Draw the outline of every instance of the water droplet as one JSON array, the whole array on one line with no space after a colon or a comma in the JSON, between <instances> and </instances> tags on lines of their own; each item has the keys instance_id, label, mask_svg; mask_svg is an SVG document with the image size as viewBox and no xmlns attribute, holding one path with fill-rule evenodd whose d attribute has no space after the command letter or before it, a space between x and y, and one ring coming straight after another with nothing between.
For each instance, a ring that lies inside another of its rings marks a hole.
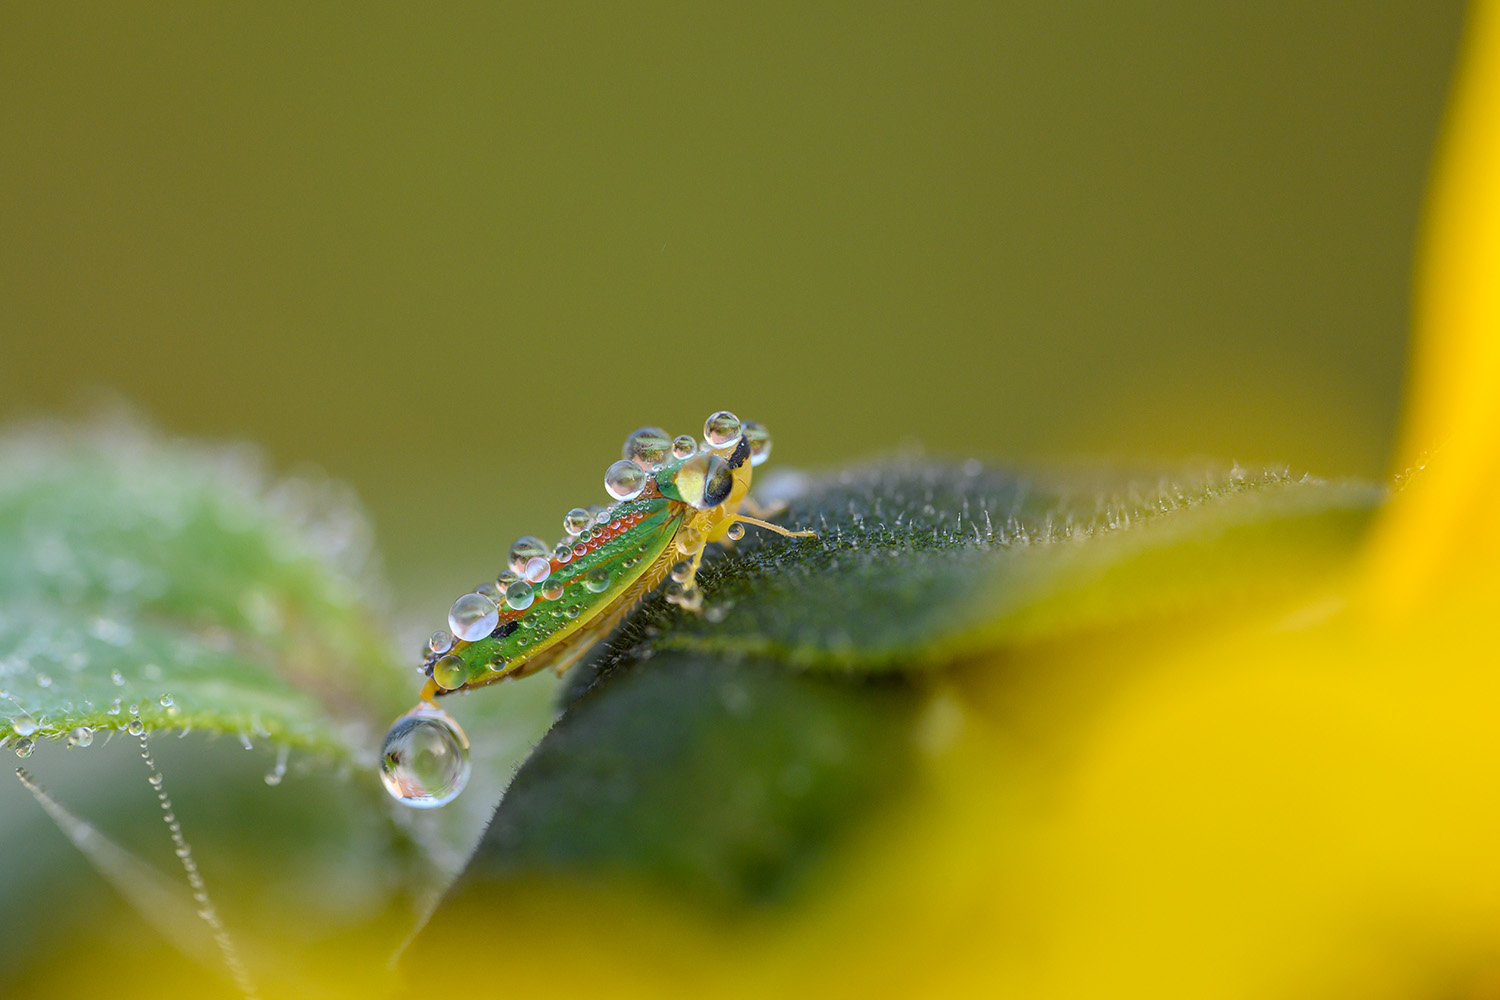
<instances>
[{"instance_id":1,"label":"water droplet","mask_svg":"<svg viewBox=\"0 0 1500 1000\"><path fill-rule=\"evenodd\" d=\"M511 570L507 569L497 575L496 584L499 591L502 595L508 586L521 578L520 574Z\"/></svg>"},{"instance_id":2,"label":"water droplet","mask_svg":"<svg viewBox=\"0 0 1500 1000\"><path fill-rule=\"evenodd\" d=\"M448 619L452 634L462 640L472 642L488 636L498 624L499 612L495 602L481 594L471 593L459 597L450 608Z\"/></svg>"},{"instance_id":3,"label":"water droplet","mask_svg":"<svg viewBox=\"0 0 1500 1000\"><path fill-rule=\"evenodd\" d=\"M273 787L279 785L286 774L289 752L287 747L283 746L278 751L276 763L272 770L265 775L264 779L266 784Z\"/></svg>"},{"instance_id":4,"label":"water droplet","mask_svg":"<svg viewBox=\"0 0 1500 1000\"><path fill-rule=\"evenodd\" d=\"M624 459L632 462L647 471L653 471L658 468L666 461L672 446L671 437L660 427L642 427L630 434L625 441L622 454Z\"/></svg>"},{"instance_id":5,"label":"water droplet","mask_svg":"<svg viewBox=\"0 0 1500 1000\"><path fill-rule=\"evenodd\" d=\"M174 703L172 696L168 693L163 693L160 698L160 705L163 707L169 708L173 707Z\"/></svg>"},{"instance_id":6,"label":"water droplet","mask_svg":"<svg viewBox=\"0 0 1500 1000\"><path fill-rule=\"evenodd\" d=\"M483 583L474 588L473 592L485 597L498 604L502 590L496 583Z\"/></svg>"},{"instance_id":7,"label":"water droplet","mask_svg":"<svg viewBox=\"0 0 1500 1000\"><path fill-rule=\"evenodd\" d=\"M691 435L681 435L673 439L672 446L672 451L675 458L682 459L690 457L697 451L697 442Z\"/></svg>"},{"instance_id":8,"label":"water droplet","mask_svg":"<svg viewBox=\"0 0 1500 1000\"><path fill-rule=\"evenodd\" d=\"M106 712L111 715L119 715L122 707L122 699L118 698L115 698Z\"/></svg>"},{"instance_id":9,"label":"water droplet","mask_svg":"<svg viewBox=\"0 0 1500 1000\"><path fill-rule=\"evenodd\" d=\"M136 704L131 704L128 709L128 713L133 717L139 716L140 712L140 707Z\"/></svg>"},{"instance_id":10,"label":"water droplet","mask_svg":"<svg viewBox=\"0 0 1500 1000\"><path fill-rule=\"evenodd\" d=\"M28 713L23 711L10 719L10 724L16 735L23 737L31 736L38 728L37 721Z\"/></svg>"},{"instance_id":11,"label":"water droplet","mask_svg":"<svg viewBox=\"0 0 1500 1000\"><path fill-rule=\"evenodd\" d=\"M671 569L670 574L671 580L681 583L687 580L691 573L691 565L689 561L684 560L676 563Z\"/></svg>"},{"instance_id":12,"label":"water droplet","mask_svg":"<svg viewBox=\"0 0 1500 1000\"><path fill-rule=\"evenodd\" d=\"M17 756L22 758L29 757L33 751L34 747L34 743L31 739L21 738L15 741L13 745L14 751Z\"/></svg>"},{"instance_id":13,"label":"water droplet","mask_svg":"<svg viewBox=\"0 0 1500 1000\"><path fill-rule=\"evenodd\" d=\"M549 601L554 601L560 598L564 591L564 587L562 583L556 580L549 580L542 590L542 594L543 598Z\"/></svg>"},{"instance_id":14,"label":"water droplet","mask_svg":"<svg viewBox=\"0 0 1500 1000\"><path fill-rule=\"evenodd\" d=\"M49 675L40 673L36 675L36 681L39 686L45 688L49 688L53 683L51 678Z\"/></svg>"},{"instance_id":15,"label":"water droplet","mask_svg":"<svg viewBox=\"0 0 1500 1000\"><path fill-rule=\"evenodd\" d=\"M743 523L735 522L729 526L726 532L726 537L733 541L737 541L743 538L745 534L745 528Z\"/></svg>"},{"instance_id":16,"label":"water droplet","mask_svg":"<svg viewBox=\"0 0 1500 1000\"><path fill-rule=\"evenodd\" d=\"M750 447L750 461L752 466L758 466L762 464L770 457L772 445L772 439L767 429L762 425L754 421L745 421L742 428L743 433Z\"/></svg>"},{"instance_id":17,"label":"water droplet","mask_svg":"<svg viewBox=\"0 0 1500 1000\"><path fill-rule=\"evenodd\" d=\"M90 746L93 740L93 730L85 726L75 728L69 732L66 743L67 748L78 747L86 747Z\"/></svg>"},{"instance_id":18,"label":"water droplet","mask_svg":"<svg viewBox=\"0 0 1500 1000\"><path fill-rule=\"evenodd\" d=\"M560 562L565 563L569 562L573 557L573 551L571 545L566 542L560 542L555 548L553 552L553 557Z\"/></svg>"},{"instance_id":19,"label":"water droplet","mask_svg":"<svg viewBox=\"0 0 1500 1000\"><path fill-rule=\"evenodd\" d=\"M537 556L527 561L523 577L532 584L537 584L546 580L550 574L551 568L549 559L543 556Z\"/></svg>"},{"instance_id":20,"label":"water droplet","mask_svg":"<svg viewBox=\"0 0 1500 1000\"><path fill-rule=\"evenodd\" d=\"M454 690L462 686L468 680L468 670L464 660L459 656L451 654L446 654L441 656L433 663L432 676L435 683L444 690Z\"/></svg>"},{"instance_id":21,"label":"water droplet","mask_svg":"<svg viewBox=\"0 0 1500 1000\"><path fill-rule=\"evenodd\" d=\"M585 588L594 593L601 593L609 586L610 576L608 568L601 565L588 571L584 578Z\"/></svg>"},{"instance_id":22,"label":"water droplet","mask_svg":"<svg viewBox=\"0 0 1500 1000\"><path fill-rule=\"evenodd\" d=\"M531 558L538 557L545 557L548 551L548 547L541 539L534 536L523 536L514 543L509 554L509 568L519 576L524 575L526 565Z\"/></svg>"},{"instance_id":23,"label":"water droplet","mask_svg":"<svg viewBox=\"0 0 1500 1000\"><path fill-rule=\"evenodd\" d=\"M454 635L444 630L440 630L433 633L428 642L428 650L434 654L440 654L448 652L454 644Z\"/></svg>"},{"instance_id":24,"label":"water droplet","mask_svg":"<svg viewBox=\"0 0 1500 1000\"><path fill-rule=\"evenodd\" d=\"M116 686L122 686L125 684L125 680L120 671L117 669L111 672L111 681Z\"/></svg>"},{"instance_id":25,"label":"water droplet","mask_svg":"<svg viewBox=\"0 0 1500 1000\"><path fill-rule=\"evenodd\" d=\"M130 734L139 736L146 730L143 721L138 718L132 718L127 725L127 730Z\"/></svg>"},{"instance_id":26,"label":"water droplet","mask_svg":"<svg viewBox=\"0 0 1500 1000\"><path fill-rule=\"evenodd\" d=\"M389 793L404 804L420 808L432 808L444 805L460 793L469 778L468 739L454 720L435 706L424 703L395 722L386 736L382 748L381 778Z\"/></svg>"},{"instance_id":27,"label":"water droplet","mask_svg":"<svg viewBox=\"0 0 1500 1000\"><path fill-rule=\"evenodd\" d=\"M531 606L535 598L534 588L528 583L524 581L515 582L507 589L505 599L508 606L514 610L521 611Z\"/></svg>"},{"instance_id":28,"label":"water droplet","mask_svg":"<svg viewBox=\"0 0 1500 1000\"><path fill-rule=\"evenodd\" d=\"M592 522L592 516L586 509L575 507L565 514L563 523L565 532L570 535L577 535L583 532Z\"/></svg>"},{"instance_id":29,"label":"water droplet","mask_svg":"<svg viewBox=\"0 0 1500 1000\"><path fill-rule=\"evenodd\" d=\"M605 484L607 492L616 499L624 501L636 498L643 491L647 481L647 474L641 467L630 461L623 460L613 463L606 471Z\"/></svg>"},{"instance_id":30,"label":"water droplet","mask_svg":"<svg viewBox=\"0 0 1500 1000\"><path fill-rule=\"evenodd\" d=\"M706 421L704 427L705 440L714 447L724 447L733 443L739 436L741 432L741 422L733 413L726 411L719 411L710 416Z\"/></svg>"}]
</instances>

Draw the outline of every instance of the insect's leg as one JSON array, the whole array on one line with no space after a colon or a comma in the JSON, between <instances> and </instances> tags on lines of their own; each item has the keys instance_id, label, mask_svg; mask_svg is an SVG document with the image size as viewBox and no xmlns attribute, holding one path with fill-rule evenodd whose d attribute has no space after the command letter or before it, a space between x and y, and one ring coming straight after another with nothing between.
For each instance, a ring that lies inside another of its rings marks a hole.
<instances>
[{"instance_id":1,"label":"insect's leg","mask_svg":"<svg viewBox=\"0 0 1500 1000\"><path fill-rule=\"evenodd\" d=\"M702 610L702 595L696 584L696 574L700 566L704 553L704 547L700 546L692 555L686 576L678 584L681 589L673 593L670 589L667 597L668 601L695 613Z\"/></svg>"},{"instance_id":2,"label":"insect's leg","mask_svg":"<svg viewBox=\"0 0 1500 1000\"><path fill-rule=\"evenodd\" d=\"M753 517L742 514L736 514L732 520L751 524L770 530L786 537L796 538L801 537L817 537L816 532L810 530L800 531L792 531L775 524Z\"/></svg>"},{"instance_id":3,"label":"insect's leg","mask_svg":"<svg viewBox=\"0 0 1500 1000\"><path fill-rule=\"evenodd\" d=\"M761 505L751 495L747 495L740 501L740 508L756 518L771 518L786 510L789 505L785 500L774 501L765 505Z\"/></svg>"}]
</instances>

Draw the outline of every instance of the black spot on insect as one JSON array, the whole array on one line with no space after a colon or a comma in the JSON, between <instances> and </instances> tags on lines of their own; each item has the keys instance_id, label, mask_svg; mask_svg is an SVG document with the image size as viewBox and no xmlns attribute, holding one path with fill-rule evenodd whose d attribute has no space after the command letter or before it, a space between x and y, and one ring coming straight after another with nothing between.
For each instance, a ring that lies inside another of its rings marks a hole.
<instances>
[{"instance_id":1,"label":"black spot on insect","mask_svg":"<svg viewBox=\"0 0 1500 1000\"><path fill-rule=\"evenodd\" d=\"M741 435L735 448L726 461L730 470L736 470L750 458L750 445L748 440L745 436Z\"/></svg>"}]
</instances>

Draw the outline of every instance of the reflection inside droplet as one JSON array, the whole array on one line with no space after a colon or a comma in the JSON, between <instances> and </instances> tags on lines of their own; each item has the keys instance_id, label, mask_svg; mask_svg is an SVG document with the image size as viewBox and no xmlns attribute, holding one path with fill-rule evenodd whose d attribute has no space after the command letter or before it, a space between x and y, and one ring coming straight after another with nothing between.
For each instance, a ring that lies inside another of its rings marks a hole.
<instances>
[{"instance_id":1,"label":"reflection inside droplet","mask_svg":"<svg viewBox=\"0 0 1500 1000\"><path fill-rule=\"evenodd\" d=\"M404 804L419 808L434 808L447 804L462 791L469 777L470 767L467 738L456 722L436 706L424 702L395 722L386 736L382 748L381 778L388 791Z\"/></svg>"}]
</instances>

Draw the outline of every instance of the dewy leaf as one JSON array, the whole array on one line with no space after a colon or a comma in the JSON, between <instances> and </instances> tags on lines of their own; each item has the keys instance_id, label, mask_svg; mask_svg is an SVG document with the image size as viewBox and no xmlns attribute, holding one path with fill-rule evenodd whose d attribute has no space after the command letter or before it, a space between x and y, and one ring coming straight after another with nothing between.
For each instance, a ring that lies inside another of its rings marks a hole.
<instances>
[{"instance_id":1,"label":"dewy leaf","mask_svg":"<svg viewBox=\"0 0 1500 1000\"><path fill-rule=\"evenodd\" d=\"M709 560L701 577L709 609L700 618L658 601L634 620L635 635L651 633L650 647L766 655L794 666L827 669L887 670L932 667L996 646L1038 640L1265 595L1312 583L1340 562L1383 495L1366 484L1329 482L1277 472L1207 471L1161 475L1102 473L1023 477L977 466L948 467L903 462L858 469L805 485L777 520L786 526L815 528L818 539L790 540L752 529L734 551Z\"/></svg>"},{"instance_id":2,"label":"dewy leaf","mask_svg":"<svg viewBox=\"0 0 1500 1000\"><path fill-rule=\"evenodd\" d=\"M0 736L20 740L62 735L77 727L123 729L137 716L145 726L238 733L339 756L368 751L371 735L354 736L348 726L385 719L405 702L384 634L369 616L379 575L370 555L367 525L350 499L328 484L301 479L270 484L247 452L167 442L125 420L84 429L37 427L0 440Z\"/></svg>"},{"instance_id":3,"label":"dewy leaf","mask_svg":"<svg viewBox=\"0 0 1500 1000\"><path fill-rule=\"evenodd\" d=\"M1110 473L1023 477L969 465L954 468L899 461L799 483L777 522L820 531L817 539L792 540L752 530L732 551L711 555L700 578L707 604L700 618L652 598L572 683L562 718L519 772L470 864L417 943L413 960L436 963L476 906L503 913L507 892L560 877L639 883L723 907L794 897L803 875L909 781L931 708L932 677L942 668L991 649L1196 613L1218 613L1237 601L1287 607L1338 570L1383 493L1374 487L1236 469L1148 476Z\"/></svg>"}]
</instances>

